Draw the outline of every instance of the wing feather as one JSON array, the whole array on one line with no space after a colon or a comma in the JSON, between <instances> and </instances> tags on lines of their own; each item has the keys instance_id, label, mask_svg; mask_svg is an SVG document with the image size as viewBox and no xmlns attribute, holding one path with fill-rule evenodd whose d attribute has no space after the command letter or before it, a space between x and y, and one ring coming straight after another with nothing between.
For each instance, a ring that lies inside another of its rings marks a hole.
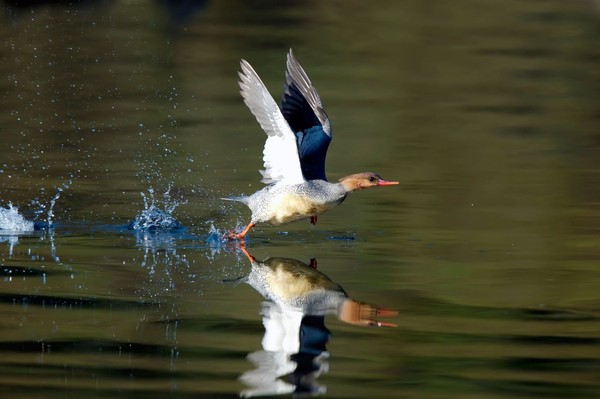
<instances>
[{"instance_id":1,"label":"wing feather","mask_svg":"<svg viewBox=\"0 0 600 399\"><path fill-rule=\"evenodd\" d=\"M318 122L322 127L324 132L331 137L331 127L329 119L324 110L322 102L319 95L305 71L295 57L291 49L290 50L287 57L286 82L286 91L283 102L290 102L290 113L292 118L294 113L298 114L303 113L304 120L303 123L299 121L300 125L304 124L309 126L299 126L299 130L316 125L318 123L309 123L307 120L311 115L317 119L313 122ZM310 108L306 110L301 102L305 101ZM294 90L294 94L289 92Z\"/></svg>"},{"instance_id":2,"label":"wing feather","mask_svg":"<svg viewBox=\"0 0 600 399\"><path fill-rule=\"evenodd\" d=\"M264 84L252 67L247 61L242 59L239 85L241 94L245 103L267 135L263 153L264 170L259 171L263 177L262 182L267 184L281 182L288 184L297 184L305 181L302 173L295 136L276 103Z\"/></svg>"},{"instance_id":3,"label":"wing feather","mask_svg":"<svg viewBox=\"0 0 600 399\"><path fill-rule=\"evenodd\" d=\"M332 139L331 125L320 98L315 88L304 70L295 57L290 48L287 58L286 78L285 89L282 99L282 113L296 136L300 162L304 178L308 180L320 179L327 180L325 170L325 161L328 147Z\"/></svg>"}]
</instances>

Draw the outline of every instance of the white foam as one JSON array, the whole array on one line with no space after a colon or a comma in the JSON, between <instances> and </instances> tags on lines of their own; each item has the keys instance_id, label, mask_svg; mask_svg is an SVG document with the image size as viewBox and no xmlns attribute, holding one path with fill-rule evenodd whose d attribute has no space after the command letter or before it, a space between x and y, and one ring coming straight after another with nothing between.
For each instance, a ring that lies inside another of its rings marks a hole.
<instances>
[{"instance_id":1,"label":"white foam","mask_svg":"<svg viewBox=\"0 0 600 399\"><path fill-rule=\"evenodd\" d=\"M0 232L29 232L34 230L34 223L25 219L18 211L18 208L9 203L7 207L0 207Z\"/></svg>"}]
</instances>

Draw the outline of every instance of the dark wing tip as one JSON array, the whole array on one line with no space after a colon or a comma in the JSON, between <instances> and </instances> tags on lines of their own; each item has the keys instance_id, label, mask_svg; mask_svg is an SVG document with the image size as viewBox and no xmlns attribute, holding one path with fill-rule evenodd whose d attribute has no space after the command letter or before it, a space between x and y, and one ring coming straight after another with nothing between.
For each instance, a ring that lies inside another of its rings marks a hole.
<instances>
[{"instance_id":1,"label":"dark wing tip","mask_svg":"<svg viewBox=\"0 0 600 399\"><path fill-rule=\"evenodd\" d=\"M314 123L307 124L303 123L299 126L291 126L297 130L303 130L318 124L322 125L324 132L331 137L331 128L329 119L323 107L321 99L307 74L296 58L291 47L287 56L285 77L286 77L285 91L282 103L284 115L289 122L295 123L289 120L294 117L293 113L302 113L306 115L301 119L310 119L315 118Z\"/></svg>"}]
</instances>

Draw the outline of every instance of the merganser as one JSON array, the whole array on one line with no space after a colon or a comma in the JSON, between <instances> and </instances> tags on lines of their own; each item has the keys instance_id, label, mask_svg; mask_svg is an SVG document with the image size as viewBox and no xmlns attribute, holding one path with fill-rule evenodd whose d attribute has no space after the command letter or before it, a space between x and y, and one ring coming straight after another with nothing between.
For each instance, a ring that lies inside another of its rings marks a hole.
<instances>
[{"instance_id":1,"label":"merganser","mask_svg":"<svg viewBox=\"0 0 600 399\"><path fill-rule=\"evenodd\" d=\"M383 327L396 327L396 324L375 320L374 317L392 317L397 315L397 311L357 301L351 299L341 286L334 282L327 276L316 269L316 260L312 259L309 264L290 258L270 257L260 262L246 250L245 246L241 245L240 249L250 262L252 267L249 275L233 280L224 280L228 282L244 282L250 285L266 299L272 301L288 311L300 312L305 315L317 315L336 314L339 319L350 324Z\"/></svg>"},{"instance_id":2,"label":"merganser","mask_svg":"<svg viewBox=\"0 0 600 399\"><path fill-rule=\"evenodd\" d=\"M350 192L371 187L395 185L400 183L393 181L386 181L377 174L369 172L350 175L342 178L336 183L328 182L325 173L325 161L327 149L332 139L331 125L318 94L304 70L298 62L290 49L287 58L287 64L285 88L280 109L262 81L249 63L242 58L239 87L245 103L267 135L263 153L264 170L259 171L263 177L261 181L269 185L251 195L223 198L246 204L252 212L251 221L240 233L230 232L226 238L243 240L247 233L259 222L264 222L274 225L279 225L310 218L311 224L316 224L318 215L342 203Z\"/></svg>"},{"instance_id":3,"label":"merganser","mask_svg":"<svg viewBox=\"0 0 600 399\"><path fill-rule=\"evenodd\" d=\"M388 327L398 327L393 323L375 320L379 318L398 316L398 311L352 300L341 287L324 274L316 270L316 260L312 259L309 264L291 258L271 257L261 261L249 254L244 245L239 245L240 249L251 262L251 270L246 276L224 282L247 283L265 298L260 311L265 331L262 340L262 349L249 354L247 358L257 367L242 374L239 379L249 387L240 393L241 397L261 396L288 393L314 393L323 392L325 388L317 383L317 378L329 369L328 364L329 353L326 347L331 335L325 324L325 319L328 314L335 314L341 321L359 326Z\"/></svg>"}]
</instances>

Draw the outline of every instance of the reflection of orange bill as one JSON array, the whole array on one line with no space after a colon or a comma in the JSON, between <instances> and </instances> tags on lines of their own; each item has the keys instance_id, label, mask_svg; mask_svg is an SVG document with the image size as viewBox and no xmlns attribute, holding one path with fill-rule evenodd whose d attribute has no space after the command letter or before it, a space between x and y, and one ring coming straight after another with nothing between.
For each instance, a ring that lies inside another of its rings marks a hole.
<instances>
[{"instance_id":1,"label":"reflection of orange bill","mask_svg":"<svg viewBox=\"0 0 600 399\"><path fill-rule=\"evenodd\" d=\"M350 324L367 326L386 327L397 327L397 325L393 323L385 322L373 319L376 317L391 317L395 316L399 313L394 310L384 308L380 308L374 305L354 301L348 298L341 306L339 310L338 317L341 320Z\"/></svg>"}]
</instances>

